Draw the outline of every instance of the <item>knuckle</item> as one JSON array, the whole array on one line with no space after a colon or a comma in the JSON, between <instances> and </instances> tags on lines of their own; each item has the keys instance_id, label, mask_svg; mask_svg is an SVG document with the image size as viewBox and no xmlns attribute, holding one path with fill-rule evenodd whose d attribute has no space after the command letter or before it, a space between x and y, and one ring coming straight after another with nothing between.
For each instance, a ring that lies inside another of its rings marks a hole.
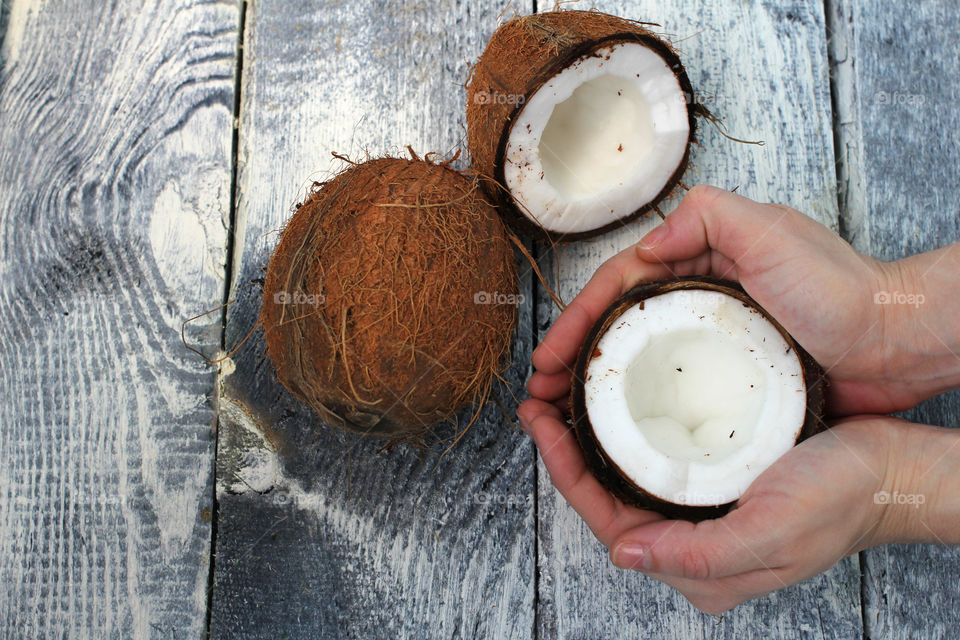
<instances>
[{"instance_id":1,"label":"knuckle","mask_svg":"<svg viewBox=\"0 0 960 640\"><path fill-rule=\"evenodd\" d=\"M714 192L716 188L709 185L699 184L694 186L688 191L687 195L688 197L699 198L708 196Z\"/></svg>"},{"instance_id":2,"label":"knuckle","mask_svg":"<svg viewBox=\"0 0 960 640\"><path fill-rule=\"evenodd\" d=\"M678 566L680 573L683 577L695 580L705 580L711 577L711 564L706 554L700 550L695 548L686 548L678 553Z\"/></svg>"},{"instance_id":3,"label":"knuckle","mask_svg":"<svg viewBox=\"0 0 960 640\"><path fill-rule=\"evenodd\" d=\"M699 204L707 205L713 201L718 197L725 193L722 189L709 185L699 184L692 187L686 194L686 198L691 200Z\"/></svg>"}]
</instances>

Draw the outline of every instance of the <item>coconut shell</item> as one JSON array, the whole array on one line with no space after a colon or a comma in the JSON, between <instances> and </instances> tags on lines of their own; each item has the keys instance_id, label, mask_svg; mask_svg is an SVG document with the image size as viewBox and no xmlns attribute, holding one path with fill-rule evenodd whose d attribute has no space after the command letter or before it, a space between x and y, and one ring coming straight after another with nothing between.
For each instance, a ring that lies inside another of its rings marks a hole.
<instances>
[{"instance_id":1,"label":"coconut shell","mask_svg":"<svg viewBox=\"0 0 960 640\"><path fill-rule=\"evenodd\" d=\"M267 271L260 319L265 333L268 354L283 385L330 424L369 436L419 440L430 428L474 400L484 398L508 355L516 314L517 279L513 253L504 226L476 183L446 166L418 160L382 158L351 167L328 182L316 185L284 229Z\"/></svg>"},{"instance_id":2,"label":"coconut shell","mask_svg":"<svg viewBox=\"0 0 960 640\"><path fill-rule=\"evenodd\" d=\"M519 233L536 238L556 241L581 239L595 236L622 225L651 209L675 189L688 163L690 144L695 140L696 116L702 109L692 100L693 90L679 57L670 45L638 22L595 11L568 10L534 14L511 19L496 30L472 71L467 90L467 117L468 143L475 170L486 179L484 185L507 223ZM622 42L641 43L658 53L677 76L681 89L688 98L689 139L686 153L672 176L657 196L648 203L640 203L634 212L600 228L580 233L563 234L547 231L525 215L505 186L503 159L512 124L527 102L548 80L579 59L601 48ZM494 95L510 96L511 100L491 100Z\"/></svg>"},{"instance_id":3,"label":"coconut shell","mask_svg":"<svg viewBox=\"0 0 960 640\"><path fill-rule=\"evenodd\" d=\"M775 326L791 349L796 352L800 360L807 398L806 417L796 441L798 443L824 430L825 389L827 382L823 370L810 354L799 345L784 328L735 282L710 277L690 276L670 280L645 283L632 288L610 305L590 331L579 352L574 371L571 387L571 407L573 428L589 469L606 488L624 502L640 508L653 510L669 517L696 521L719 517L728 512L734 503L714 506L687 506L664 501L641 488L606 455L595 434L587 413L585 390L583 382L586 378L587 368L596 353L597 344L613 322L629 308L646 299L680 289L697 289L721 292L735 298L761 314Z\"/></svg>"}]
</instances>

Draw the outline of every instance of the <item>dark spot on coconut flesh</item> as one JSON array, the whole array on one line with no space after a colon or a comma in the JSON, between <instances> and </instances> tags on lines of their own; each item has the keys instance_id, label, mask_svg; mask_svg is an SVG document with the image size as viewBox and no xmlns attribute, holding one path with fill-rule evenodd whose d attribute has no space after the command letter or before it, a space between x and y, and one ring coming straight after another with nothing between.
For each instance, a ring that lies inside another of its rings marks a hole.
<instances>
[{"instance_id":1,"label":"dark spot on coconut flesh","mask_svg":"<svg viewBox=\"0 0 960 640\"><path fill-rule=\"evenodd\" d=\"M645 300L641 300L638 306L639 310L644 310L645 306Z\"/></svg>"},{"instance_id":2,"label":"dark spot on coconut flesh","mask_svg":"<svg viewBox=\"0 0 960 640\"><path fill-rule=\"evenodd\" d=\"M621 152L623 151L623 147L622 143L618 145L618 151Z\"/></svg>"},{"instance_id":3,"label":"dark spot on coconut flesh","mask_svg":"<svg viewBox=\"0 0 960 640\"><path fill-rule=\"evenodd\" d=\"M676 369L677 372L682 372L682 368L678 367Z\"/></svg>"},{"instance_id":4,"label":"dark spot on coconut flesh","mask_svg":"<svg viewBox=\"0 0 960 640\"><path fill-rule=\"evenodd\" d=\"M731 431L729 438L733 438L735 431L736 430Z\"/></svg>"},{"instance_id":5,"label":"dark spot on coconut flesh","mask_svg":"<svg viewBox=\"0 0 960 640\"><path fill-rule=\"evenodd\" d=\"M602 355L601 351L597 348L594 348L594 350L591 357L594 358L600 357Z\"/></svg>"}]
</instances>

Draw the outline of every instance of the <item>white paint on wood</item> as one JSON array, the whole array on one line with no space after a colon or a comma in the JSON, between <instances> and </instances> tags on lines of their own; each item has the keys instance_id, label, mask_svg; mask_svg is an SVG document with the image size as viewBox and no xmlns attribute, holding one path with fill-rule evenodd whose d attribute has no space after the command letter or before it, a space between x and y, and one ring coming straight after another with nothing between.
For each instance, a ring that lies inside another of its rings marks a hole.
<instances>
[{"instance_id":1,"label":"white paint on wood","mask_svg":"<svg viewBox=\"0 0 960 640\"><path fill-rule=\"evenodd\" d=\"M181 320L221 303L224 288L225 222L229 217L230 156L237 14L235 5L129 1L72 3L68 6L15 0L10 10L0 82L0 332L0 544L0 623L5 637L199 637L205 629L210 529L200 512L212 506L211 396L215 372L180 344ZM219 323L214 316L187 328L188 340L209 352L219 346Z\"/></svg>"},{"instance_id":2,"label":"white paint on wood","mask_svg":"<svg viewBox=\"0 0 960 640\"><path fill-rule=\"evenodd\" d=\"M3 0L9 12L6 27L6 31L3 38L3 46L0 55L8 65L18 60L22 44L23 36L27 29L27 23L32 14L39 14L47 0Z\"/></svg>"},{"instance_id":3,"label":"white paint on wood","mask_svg":"<svg viewBox=\"0 0 960 640\"><path fill-rule=\"evenodd\" d=\"M381 452L382 444L322 428L313 413L282 391L263 353L262 334L258 331L250 343L232 356L237 370L224 380L224 402L242 406L252 419L236 424L222 410L218 450L219 520L212 628L215 635L326 637L525 637L533 630L533 450L493 406L445 458L443 444L424 454L404 446ZM227 345L237 344L255 323L261 293L256 286L284 223L313 180L323 180L345 165L331 157L333 150L361 161L369 154L407 156L407 143L422 155L433 150L446 158L465 146L465 89L469 61L478 57L505 3L444 1L371 3L257 2L248 5L238 154L237 303L229 308ZM532 304L523 307L514 352L518 363L506 374L516 394L529 358ZM276 449L281 473L269 490L274 477L270 446ZM508 391L498 393L508 412L516 407ZM483 502L480 495L509 498L513 503ZM248 438L251 424L263 429L264 438ZM530 291L528 268L522 278L523 291ZM463 155L454 166L464 169L469 161ZM260 607L243 606L255 598Z\"/></svg>"},{"instance_id":4,"label":"white paint on wood","mask_svg":"<svg viewBox=\"0 0 960 640\"><path fill-rule=\"evenodd\" d=\"M858 48L854 6L845 0L839 0L825 3L827 32L834 113L834 139L837 158L838 204L844 237L861 253L870 253L869 213L866 195L869 189L864 172L864 161L862 145L862 122L859 116L861 97L856 83Z\"/></svg>"},{"instance_id":5,"label":"white paint on wood","mask_svg":"<svg viewBox=\"0 0 960 640\"><path fill-rule=\"evenodd\" d=\"M858 97L851 106L849 130L857 132L853 143L861 152L840 158L853 178L846 209L841 211L856 247L882 259L894 259L960 242L960 194L955 187L960 180L960 94L956 82L960 69L955 43L960 17L956 3L949 0L934 1L913 5L862 3L840 0L835 6L851 55L850 70L836 77L844 85L838 94ZM921 637L937 638L954 636L960 623L960 555L956 547L936 545L892 545L863 551L865 636L875 639L904 640ZM960 390L927 401L902 416L912 421L950 427L960 427Z\"/></svg>"}]
</instances>

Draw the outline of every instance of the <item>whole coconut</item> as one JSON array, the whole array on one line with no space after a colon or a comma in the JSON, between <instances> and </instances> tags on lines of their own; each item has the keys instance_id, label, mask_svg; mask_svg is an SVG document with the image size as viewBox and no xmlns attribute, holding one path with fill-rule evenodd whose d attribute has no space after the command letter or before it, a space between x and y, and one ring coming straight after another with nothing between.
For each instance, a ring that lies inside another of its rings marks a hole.
<instances>
[{"instance_id":1,"label":"whole coconut","mask_svg":"<svg viewBox=\"0 0 960 640\"><path fill-rule=\"evenodd\" d=\"M260 320L265 332L267 351L282 384L329 423L361 434L405 440L421 440L431 427L472 402L485 399L508 354L516 321L517 277L513 254L504 226L475 181L442 164L416 159L381 158L354 165L324 184L317 184L286 226L267 270Z\"/></svg>"}]
</instances>

